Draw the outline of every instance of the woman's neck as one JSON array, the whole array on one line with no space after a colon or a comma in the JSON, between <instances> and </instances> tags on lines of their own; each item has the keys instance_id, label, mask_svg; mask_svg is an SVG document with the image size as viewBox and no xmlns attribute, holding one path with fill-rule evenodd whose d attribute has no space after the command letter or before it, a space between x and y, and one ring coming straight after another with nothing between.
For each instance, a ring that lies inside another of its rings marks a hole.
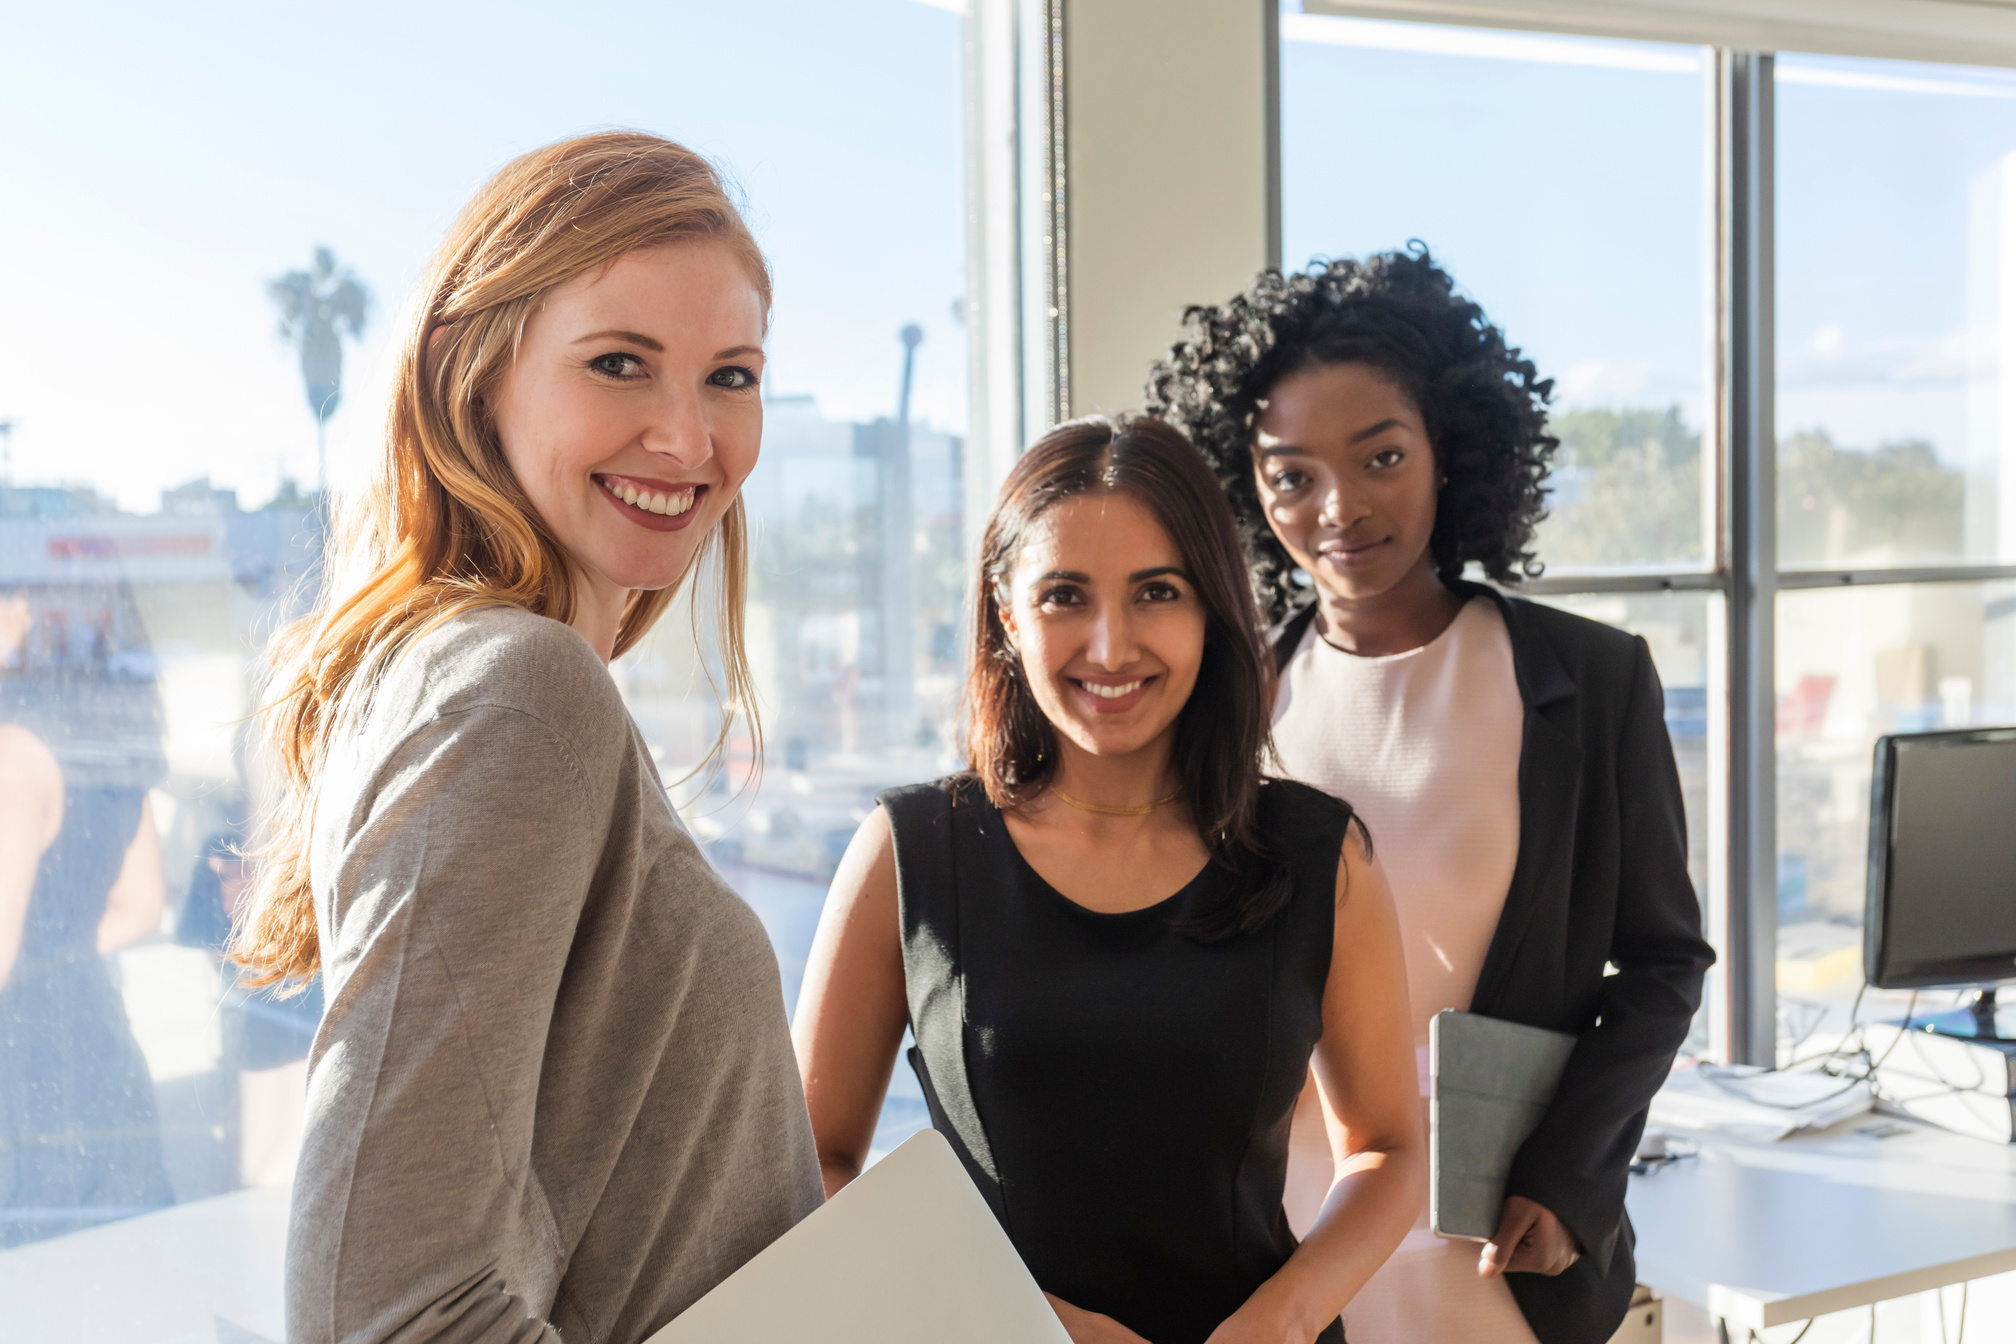
<instances>
[{"instance_id":1,"label":"woman's neck","mask_svg":"<svg viewBox=\"0 0 2016 1344\"><path fill-rule=\"evenodd\" d=\"M1125 812L1162 802L1181 790L1173 769L1173 731L1125 756L1097 756L1060 735L1058 765L1051 779L1051 791L1083 809L1110 809Z\"/></svg>"},{"instance_id":2,"label":"woman's neck","mask_svg":"<svg viewBox=\"0 0 2016 1344\"><path fill-rule=\"evenodd\" d=\"M606 665L611 661L630 592L574 568L571 575L573 586L573 608L568 624L588 641Z\"/></svg>"},{"instance_id":3,"label":"woman's neck","mask_svg":"<svg viewBox=\"0 0 2016 1344\"><path fill-rule=\"evenodd\" d=\"M1426 555L1395 585L1384 592L1361 598L1342 595L1320 587L1316 616L1318 635L1336 648L1358 656L1375 657L1402 653L1427 645L1448 628L1466 601L1443 584Z\"/></svg>"}]
</instances>

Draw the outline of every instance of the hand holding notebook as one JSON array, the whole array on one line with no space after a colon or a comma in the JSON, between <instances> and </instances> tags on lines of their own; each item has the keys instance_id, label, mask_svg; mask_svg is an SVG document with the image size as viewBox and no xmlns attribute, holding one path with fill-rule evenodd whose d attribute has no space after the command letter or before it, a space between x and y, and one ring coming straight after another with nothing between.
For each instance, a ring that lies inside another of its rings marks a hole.
<instances>
[{"instance_id":1,"label":"hand holding notebook","mask_svg":"<svg viewBox=\"0 0 2016 1344\"><path fill-rule=\"evenodd\" d=\"M1488 1242L1496 1232L1512 1161L1551 1101L1577 1039L1572 1035L1447 1009L1430 1020L1431 1107L1430 1114L1430 1224L1437 1236Z\"/></svg>"}]
</instances>

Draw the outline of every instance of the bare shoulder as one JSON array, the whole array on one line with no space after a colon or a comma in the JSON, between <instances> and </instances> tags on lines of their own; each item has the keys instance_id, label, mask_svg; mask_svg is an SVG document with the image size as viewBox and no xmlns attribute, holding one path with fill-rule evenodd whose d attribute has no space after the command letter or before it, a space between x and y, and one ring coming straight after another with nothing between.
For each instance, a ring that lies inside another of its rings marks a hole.
<instances>
[{"instance_id":1,"label":"bare shoulder","mask_svg":"<svg viewBox=\"0 0 2016 1344\"><path fill-rule=\"evenodd\" d=\"M1361 907L1369 900L1386 893L1386 882L1362 820L1354 814L1346 824L1337 864L1336 901L1340 911L1352 906L1354 897L1365 897L1355 903Z\"/></svg>"},{"instance_id":2,"label":"bare shoulder","mask_svg":"<svg viewBox=\"0 0 2016 1344\"><path fill-rule=\"evenodd\" d=\"M861 824L838 864L830 890L835 902L851 905L883 895L893 899L896 889L895 836L886 805L878 804Z\"/></svg>"},{"instance_id":3,"label":"bare shoulder","mask_svg":"<svg viewBox=\"0 0 2016 1344\"><path fill-rule=\"evenodd\" d=\"M61 787L61 769L52 752L32 731L18 724L0 723L0 784L14 784L39 790Z\"/></svg>"}]
</instances>

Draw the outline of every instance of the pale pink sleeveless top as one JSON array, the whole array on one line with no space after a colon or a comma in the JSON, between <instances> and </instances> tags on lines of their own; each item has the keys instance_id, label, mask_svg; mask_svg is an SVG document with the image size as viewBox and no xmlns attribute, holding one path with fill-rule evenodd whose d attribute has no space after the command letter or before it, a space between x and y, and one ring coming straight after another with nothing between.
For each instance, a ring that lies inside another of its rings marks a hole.
<instances>
[{"instance_id":1,"label":"pale pink sleeveless top","mask_svg":"<svg viewBox=\"0 0 2016 1344\"><path fill-rule=\"evenodd\" d=\"M1468 1008L1510 885L1519 846L1518 764L1523 737L1523 712L1504 618L1491 598L1472 598L1442 635L1421 648L1380 658L1350 655L1321 640L1313 626L1283 672L1273 728L1283 774L1346 799L1364 820L1393 892L1403 937L1425 1114L1428 1023L1439 1010ZM1425 1208L1413 1231L1345 1311L1346 1336L1355 1344L1532 1344L1535 1339L1502 1279L1477 1279L1477 1243L1440 1240L1429 1230Z\"/></svg>"}]
</instances>

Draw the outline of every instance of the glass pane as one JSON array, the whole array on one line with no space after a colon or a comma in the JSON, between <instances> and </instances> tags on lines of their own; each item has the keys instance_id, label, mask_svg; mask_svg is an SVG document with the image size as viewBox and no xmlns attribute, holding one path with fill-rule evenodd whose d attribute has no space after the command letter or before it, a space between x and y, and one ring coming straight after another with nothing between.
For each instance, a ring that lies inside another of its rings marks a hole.
<instances>
[{"instance_id":1,"label":"glass pane","mask_svg":"<svg viewBox=\"0 0 2016 1344\"><path fill-rule=\"evenodd\" d=\"M745 491L756 534L749 635L768 736L760 789L747 733L731 741L727 770L679 790L680 807L772 931L793 1002L832 863L879 787L947 768L964 540L960 483L964 394L961 19L950 8L877 0L838 6L779 0L754 28L738 8L675 2L584 25L572 11L364 6L272 14L253 26L223 16L131 10L111 24L51 12L12 14L0 53L0 200L37 203L0 222L0 734L34 739L72 801L54 845L69 865L34 890L20 957L0 928L0 1031L40 1042L30 1056L0 1041L0 1293L10 1342L280 1337L279 1251L317 995L278 1004L244 994L215 952L244 874L231 854L261 798L248 727L259 650L274 627L296 612L321 552L322 480L337 494L359 482L378 438L405 293L459 205L508 157L588 128L623 124L668 134L717 158L738 183L776 274L764 454ZM683 610L612 669L669 780L685 775L713 741L719 717ZM360 336L338 328L342 380L324 444L268 286L294 274L326 296L350 282L364 297ZM38 1187L13 1182L23 1127L96 1135L36 1158ZM26 1117L15 1104L31 1086L101 1093L94 1110ZM922 1098L900 1070L879 1146L922 1123ZM21 988L46 970L71 988L52 997Z\"/></svg>"},{"instance_id":2,"label":"glass pane","mask_svg":"<svg viewBox=\"0 0 2016 1344\"><path fill-rule=\"evenodd\" d=\"M1782 55L1776 61L1777 173L1777 381L1779 556L1785 566L1871 566L2016 559L2016 416L2016 73L1954 67Z\"/></svg>"},{"instance_id":3,"label":"glass pane","mask_svg":"<svg viewBox=\"0 0 2016 1344\"><path fill-rule=\"evenodd\" d=\"M1780 593L1777 606L1777 807L1780 1030L1782 1047L1817 1029L1839 1029L1849 1002L1862 982L1862 920L1866 891L1870 789L1874 740L1882 734L2016 721L2016 583L1957 583L1806 590Z\"/></svg>"},{"instance_id":4,"label":"glass pane","mask_svg":"<svg viewBox=\"0 0 2016 1344\"><path fill-rule=\"evenodd\" d=\"M1418 238L1557 386L1554 432L1562 439L1539 556L1555 571L1705 566L1702 450L1708 301L1704 55L1693 48L1284 13L1281 56L1284 257L1289 264L1396 248Z\"/></svg>"}]
</instances>

